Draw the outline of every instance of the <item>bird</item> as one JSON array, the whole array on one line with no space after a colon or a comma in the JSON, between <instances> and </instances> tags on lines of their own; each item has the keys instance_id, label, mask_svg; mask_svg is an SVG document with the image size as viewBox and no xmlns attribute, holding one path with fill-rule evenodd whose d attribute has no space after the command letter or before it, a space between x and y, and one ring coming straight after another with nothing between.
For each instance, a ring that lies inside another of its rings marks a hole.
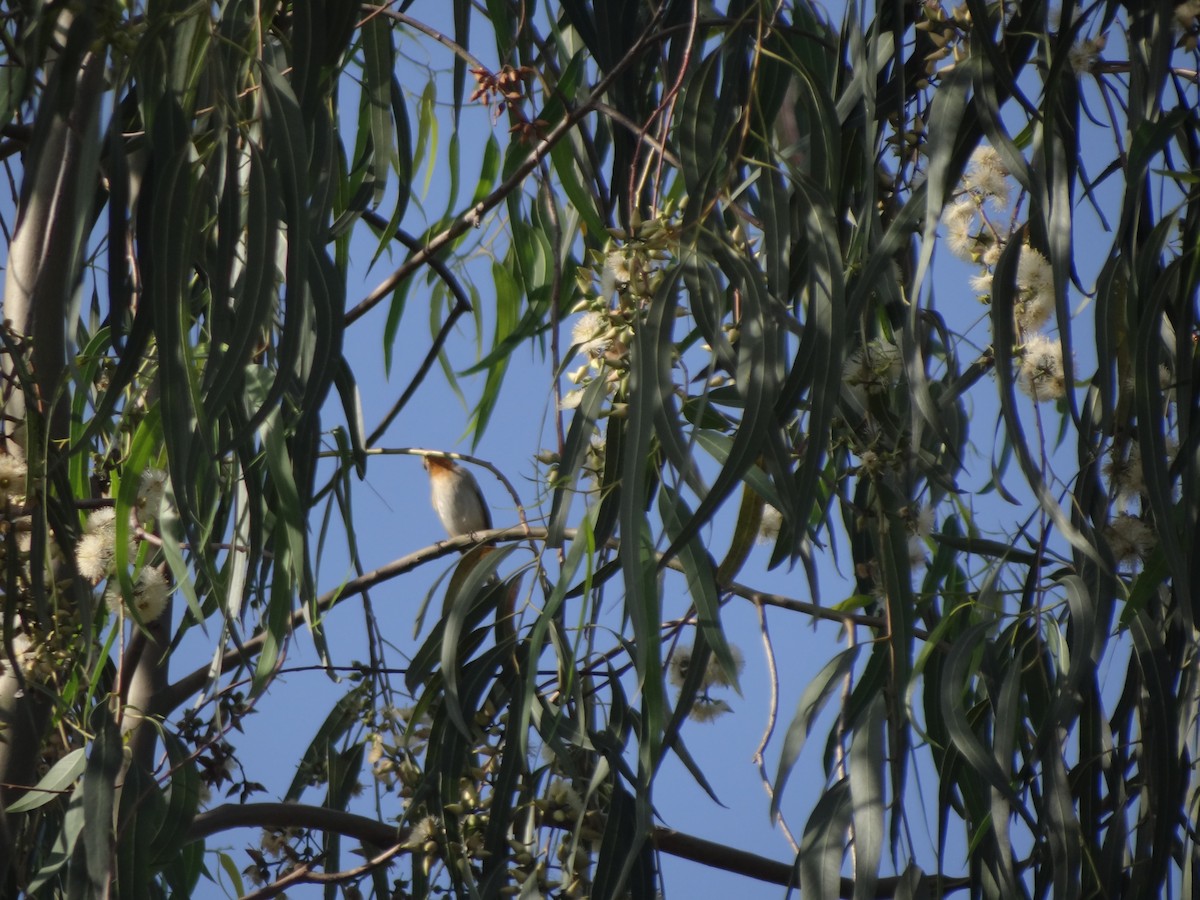
<instances>
[{"instance_id":1,"label":"bird","mask_svg":"<svg viewBox=\"0 0 1200 900\"><path fill-rule=\"evenodd\" d=\"M474 476L466 469L448 458L432 456L424 456L423 464L430 477L432 504L442 524L451 538L492 529L492 521L488 505Z\"/></svg>"},{"instance_id":2,"label":"bird","mask_svg":"<svg viewBox=\"0 0 1200 900\"><path fill-rule=\"evenodd\" d=\"M432 504L448 535L452 538L492 529L492 521L489 507L475 478L469 471L448 458L435 456L423 456L423 466L430 475ZM520 578L516 578L502 593L497 602L495 628L497 645L515 647L514 619L516 598L520 588ZM484 544L463 551L464 557L451 583L451 591L458 579L465 578L485 557L496 549L493 544ZM493 571L487 576L485 584L488 588L499 583L498 575ZM510 664L516 665L514 655Z\"/></svg>"}]
</instances>

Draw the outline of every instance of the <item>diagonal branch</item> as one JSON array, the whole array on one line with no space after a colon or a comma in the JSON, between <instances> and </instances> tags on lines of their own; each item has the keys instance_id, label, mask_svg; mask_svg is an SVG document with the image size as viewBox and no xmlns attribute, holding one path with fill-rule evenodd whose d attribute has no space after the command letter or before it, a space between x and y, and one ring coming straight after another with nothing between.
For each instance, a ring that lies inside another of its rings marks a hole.
<instances>
[{"instance_id":1,"label":"diagonal branch","mask_svg":"<svg viewBox=\"0 0 1200 900\"><path fill-rule=\"evenodd\" d=\"M544 539L548 533L546 528L519 525L459 536L424 547L353 579L319 597L316 602L316 612L325 613L345 599L358 595L375 586L409 572L430 561L467 550L479 544ZM265 644L266 636L261 633L242 642L241 647L226 652L216 670L210 665L199 667L166 688L154 707L165 716L203 689L210 680L241 665L249 664ZM823 607L813 603L762 592L735 582L724 587L730 592L754 603L786 609L819 619L844 624L848 622L878 629L886 628L886 621L880 616L856 614ZM295 630L305 623L307 610L298 610L292 614L290 627ZM666 566L682 572L681 563L670 561ZM567 529L563 534L572 541L576 535L575 529ZM925 640L929 635L919 628L913 634Z\"/></svg>"},{"instance_id":2,"label":"diagonal branch","mask_svg":"<svg viewBox=\"0 0 1200 900\"><path fill-rule=\"evenodd\" d=\"M396 402L366 439L366 446L370 447L379 439L407 404L432 368L458 319L472 309L470 298L447 264L431 255L427 260L430 267L442 280L455 299L455 303L410 382ZM415 254L421 251L422 246L416 238L399 229L395 229L391 236ZM374 211L366 211L363 215L364 220L372 227L380 231L386 230L389 224Z\"/></svg>"},{"instance_id":3,"label":"diagonal branch","mask_svg":"<svg viewBox=\"0 0 1200 900\"><path fill-rule=\"evenodd\" d=\"M450 226L430 239L424 247L415 253L346 314L346 325L351 324L371 310L386 297L404 280L455 239L480 224L482 216L505 200L541 162L542 158L584 118L591 113L614 79L626 69L648 45L659 38L658 32L648 31L630 49L625 55L598 83L588 98L568 114L538 142L527 158L494 190L476 205L458 215Z\"/></svg>"},{"instance_id":4,"label":"diagonal branch","mask_svg":"<svg viewBox=\"0 0 1200 900\"><path fill-rule=\"evenodd\" d=\"M193 842L233 828L248 827L294 827L336 832L376 847L392 848L388 854L399 851L408 839L410 828L391 825L363 816L339 810L296 803L254 803L250 804L227 804L198 814L189 826L186 841ZM650 840L659 852L758 880L785 886L797 886L795 866L658 825L651 831ZM967 888L969 879L962 877L929 878L930 886L938 896ZM893 897L901 886L902 878L894 877L880 878L874 896L878 898ZM842 877L839 892L841 897L854 897L854 881Z\"/></svg>"}]
</instances>

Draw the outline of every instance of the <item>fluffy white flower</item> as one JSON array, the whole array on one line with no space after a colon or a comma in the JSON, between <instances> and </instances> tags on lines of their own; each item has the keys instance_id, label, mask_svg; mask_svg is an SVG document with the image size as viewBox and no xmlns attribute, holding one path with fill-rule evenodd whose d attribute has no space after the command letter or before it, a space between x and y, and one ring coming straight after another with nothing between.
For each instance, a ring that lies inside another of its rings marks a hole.
<instances>
[{"instance_id":1,"label":"fluffy white flower","mask_svg":"<svg viewBox=\"0 0 1200 900\"><path fill-rule=\"evenodd\" d=\"M631 273L629 254L619 250L610 252L606 255L604 265L606 270L610 271L619 282L629 282Z\"/></svg>"},{"instance_id":2,"label":"fluffy white flower","mask_svg":"<svg viewBox=\"0 0 1200 900\"><path fill-rule=\"evenodd\" d=\"M1151 526L1136 516L1122 514L1113 518L1104 534L1118 563L1135 562L1146 557L1153 549L1157 541L1156 534Z\"/></svg>"},{"instance_id":3,"label":"fluffy white flower","mask_svg":"<svg viewBox=\"0 0 1200 900\"><path fill-rule=\"evenodd\" d=\"M111 574L115 565L116 511L111 506L92 510L86 521L83 534L76 546L76 563L79 573L94 584ZM137 544L131 535L127 554L131 562L137 553Z\"/></svg>"},{"instance_id":4,"label":"fluffy white flower","mask_svg":"<svg viewBox=\"0 0 1200 900\"><path fill-rule=\"evenodd\" d=\"M908 540L908 552L910 567L916 569L923 565L928 561L927 550L924 539L919 534L912 534Z\"/></svg>"},{"instance_id":5,"label":"fluffy white flower","mask_svg":"<svg viewBox=\"0 0 1200 900\"><path fill-rule=\"evenodd\" d=\"M405 847L424 851L428 853L437 851L437 842L441 833L441 822L433 816L426 816L413 825L408 838L404 843Z\"/></svg>"},{"instance_id":6,"label":"fluffy white flower","mask_svg":"<svg viewBox=\"0 0 1200 900\"><path fill-rule=\"evenodd\" d=\"M734 668L734 673L728 673L722 668L714 653L710 655L709 661L699 687L702 692L713 686L733 686L738 675L744 670L745 662L743 653L736 644L728 644ZM671 657L668 673L670 682L678 687L682 687L687 677L691 660L691 649L677 649Z\"/></svg>"},{"instance_id":7,"label":"fluffy white flower","mask_svg":"<svg viewBox=\"0 0 1200 900\"><path fill-rule=\"evenodd\" d=\"M581 403L583 396L583 389L573 389L563 396L558 406L559 411L567 411L578 408Z\"/></svg>"},{"instance_id":8,"label":"fluffy white flower","mask_svg":"<svg viewBox=\"0 0 1200 900\"><path fill-rule=\"evenodd\" d=\"M27 466L24 459L3 452L0 456L0 500L7 499L21 500L24 496L27 476Z\"/></svg>"},{"instance_id":9,"label":"fluffy white flower","mask_svg":"<svg viewBox=\"0 0 1200 900\"><path fill-rule=\"evenodd\" d=\"M1140 447L1136 441L1131 440L1123 444L1114 444L1109 454L1109 458L1104 467L1104 471L1119 504L1126 505L1134 503L1147 492ZM1165 446L1165 462L1168 467L1174 463L1178 450L1178 443L1168 435Z\"/></svg>"},{"instance_id":10,"label":"fluffy white flower","mask_svg":"<svg viewBox=\"0 0 1200 900\"><path fill-rule=\"evenodd\" d=\"M1029 339L1023 348L1018 376L1018 387L1037 402L1055 400L1066 396L1067 387L1063 363L1062 347L1059 341L1048 338L1041 334L1036 334Z\"/></svg>"},{"instance_id":11,"label":"fluffy white flower","mask_svg":"<svg viewBox=\"0 0 1200 900\"><path fill-rule=\"evenodd\" d=\"M373 766L378 763L383 759L384 751L384 746L382 737L379 733L374 733L369 736L368 745L369 745L366 757L368 763Z\"/></svg>"},{"instance_id":12,"label":"fluffy white flower","mask_svg":"<svg viewBox=\"0 0 1200 900\"><path fill-rule=\"evenodd\" d=\"M969 262L973 261L978 244L976 237L972 234L978 209L972 199L963 199L949 206L943 215L943 222L947 229L947 245L953 254Z\"/></svg>"},{"instance_id":13,"label":"fluffy white flower","mask_svg":"<svg viewBox=\"0 0 1200 900\"><path fill-rule=\"evenodd\" d=\"M861 405L865 407L868 396L882 394L895 385L903 371L903 362L900 349L894 344L884 338L875 338L851 353L844 366L843 377L844 381Z\"/></svg>"},{"instance_id":14,"label":"fluffy white flower","mask_svg":"<svg viewBox=\"0 0 1200 900\"><path fill-rule=\"evenodd\" d=\"M1027 332L1037 331L1053 314L1055 307L1055 293L1052 267L1049 262L1041 253L1027 245L1022 245L1020 252L1016 280L1018 291L1016 314L1018 324Z\"/></svg>"},{"instance_id":15,"label":"fluffy white flower","mask_svg":"<svg viewBox=\"0 0 1200 900\"><path fill-rule=\"evenodd\" d=\"M138 519L140 523L145 524L159 517L169 479L166 471L148 467L142 474L136 501Z\"/></svg>"},{"instance_id":16,"label":"fluffy white flower","mask_svg":"<svg viewBox=\"0 0 1200 900\"><path fill-rule=\"evenodd\" d=\"M990 295L992 288L993 277L991 273L985 270L971 277L969 283L971 290L982 297Z\"/></svg>"},{"instance_id":17,"label":"fluffy white flower","mask_svg":"<svg viewBox=\"0 0 1200 900\"><path fill-rule=\"evenodd\" d=\"M281 856L283 849L288 843L288 836L286 832L273 829L264 829L261 834L260 843L261 849L268 855L275 857Z\"/></svg>"},{"instance_id":18,"label":"fluffy white flower","mask_svg":"<svg viewBox=\"0 0 1200 900\"><path fill-rule=\"evenodd\" d=\"M1105 465L1104 470L1117 497L1122 501L1140 496L1145 490L1145 485L1139 447L1136 441L1130 441L1124 448L1123 454L1120 447L1114 446Z\"/></svg>"},{"instance_id":19,"label":"fluffy white flower","mask_svg":"<svg viewBox=\"0 0 1200 900\"><path fill-rule=\"evenodd\" d=\"M668 671L668 676L671 683L678 687L682 687L686 678L691 659L691 650L679 648L671 656Z\"/></svg>"},{"instance_id":20,"label":"fluffy white flower","mask_svg":"<svg viewBox=\"0 0 1200 900\"><path fill-rule=\"evenodd\" d=\"M578 346L578 351L581 355L590 356L597 352L605 350L610 342L605 336L608 326L606 319L598 313L588 311L575 324L572 330L572 343Z\"/></svg>"},{"instance_id":21,"label":"fluffy white flower","mask_svg":"<svg viewBox=\"0 0 1200 900\"><path fill-rule=\"evenodd\" d=\"M1009 194L1008 170L1004 165L998 152L990 145L980 145L973 153L963 180L964 187L987 199L995 206L1002 208L1007 206Z\"/></svg>"},{"instance_id":22,"label":"fluffy white flower","mask_svg":"<svg viewBox=\"0 0 1200 900\"><path fill-rule=\"evenodd\" d=\"M1106 38L1102 35L1098 37L1081 41L1072 46L1068 53L1068 61L1075 75L1080 76L1090 73L1098 60L1100 53L1106 45Z\"/></svg>"},{"instance_id":23,"label":"fluffy white flower","mask_svg":"<svg viewBox=\"0 0 1200 900\"><path fill-rule=\"evenodd\" d=\"M932 534L935 521L934 509L931 505L926 503L921 506L913 519L912 526L915 534L922 537L927 537Z\"/></svg>"},{"instance_id":24,"label":"fluffy white flower","mask_svg":"<svg viewBox=\"0 0 1200 900\"><path fill-rule=\"evenodd\" d=\"M142 623L149 623L159 618L165 609L170 588L163 574L154 566L144 566L134 586L131 605L135 610L138 618ZM105 591L105 602L114 613L120 609L123 599L119 581L115 578L110 580Z\"/></svg>"},{"instance_id":25,"label":"fluffy white flower","mask_svg":"<svg viewBox=\"0 0 1200 900\"><path fill-rule=\"evenodd\" d=\"M94 584L107 577L114 558L114 535L103 532L91 532L83 534L76 546L76 563L79 574Z\"/></svg>"},{"instance_id":26,"label":"fluffy white flower","mask_svg":"<svg viewBox=\"0 0 1200 900\"><path fill-rule=\"evenodd\" d=\"M570 783L562 779L555 779L547 786L546 802L554 809L564 811L569 814L572 818L576 818L583 810L583 802L579 794Z\"/></svg>"},{"instance_id":27,"label":"fluffy white flower","mask_svg":"<svg viewBox=\"0 0 1200 900\"><path fill-rule=\"evenodd\" d=\"M765 504L760 522L757 543L764 544L772 542L778 538L783 522L783 517L781 511L769 504Z\"/></svg>"},{"instance_id":28,"label":"fluffy white flower","mask_svg":"<svg viewBox=\"0 0 1200 900\"><path fill-rule=\"evenodd\" d=\"M726 672L721 666L715 655L711 655L706 676L706 681L713 685L734 686L745 666L745 661L743 653L737 645L731 643L728 645L733 665L733 673Z\"/></svg>"},{"instance_id":29,"label":"fluffy white flower","mask_svg":"<svg viewBox=\"0 0 1200 900\"><path fill-rule=\"evenodd\" d=\"M90 512L84 526L85 534L100 533L110 530L115 531L116 510L112 507L101 507Z\"/></svg>"},{"instance_id":30,"label":"fluffy white flower","mask_svg":"<svg viewBox=\"0 0 1200 900\"><path fill-rule=\"evenodd\" d=\"M689 713L689 717L698 722L710 722L727 713L732 712L732 708L725 700L698 697Z\"/></svg>"}]
</instances>

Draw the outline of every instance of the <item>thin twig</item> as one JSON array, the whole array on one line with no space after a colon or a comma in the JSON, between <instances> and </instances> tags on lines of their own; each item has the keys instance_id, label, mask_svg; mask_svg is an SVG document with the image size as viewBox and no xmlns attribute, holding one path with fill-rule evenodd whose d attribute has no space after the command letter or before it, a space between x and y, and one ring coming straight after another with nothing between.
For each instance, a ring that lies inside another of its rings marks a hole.
<instances>
[{"instance_id":1,"label":"thin twig","mask_svg":"<svg viewBox=\"0 0 1200 900\"><path fill-rule=\"evenodd\" d=\"M391 424L407 404L431 369L458 319L470 310L470 306L463 307L457 303L447 317L421 364L403 393L366 440L367 447L381 438Z\"/></svg>"},{"instance_id":2,"label":"thin twig","mask_svg":"<svg viewBox=\"0 0 1200 900\"><path fill-rule=\"evenodd\" d=\"M368 448L380 439L412 397L432 368L459 318L473 309L470 299L464 288L445 263L435 257L429 257L427 261L430 267L443 281L455 299L455 303L434 339L421 364L400 397L366 439L365 443ZM394 229L391 237L408 248L414 254L422 250L423 246L416 238L400 229ZM374 211L368 211L363 214L364 221L381 231L388 227L388 223Z\"/></svg>"},{"instance_id":3,"label":"thin twig","mask_svg":"<svg viewBox=\"0 0 1200 900\"><path fill-rule=\"evenodd\" d=\"M754 603L759 620L765 658L768 669L770 689L769 707L766 727L754 754L752 760L758 770L769 800L774 802L775 793L766 771L764 753L773 735L778 715L779 683L775 656L763 605L759 603ZM781 812L776 821L794 853L799 853L799 845Z\"/></svg>"},{"instance_id":4,"label":"thin twig","mask_svg":"<svg viewBox=\"0 0 1200 900\"><path fill-rule=\"evenodd\" d=\"M359 878L384 865L406 848L401 844L396 844L357 867L345 871L320 873L312 871L313 862L305 863L292 870L271 884L243 897L242 900L266 900L279 894L292 885L305 883L324 884L336 884Z\"/></svg>"},{"instance_id":5,"label":"thin twig","mask_svg":"<svg viewBox=\"0 0 1200 900\"><path fill-rule=\"evenodd\" d=\"M519 495L510 481L497 466L489 461L475 456L451 451L417 448L373 448L365 452L369 455L401 455L442 458L465 462L487 469L500 481L513 501L520 525L529 531L529 527L526 512Z\"/></svg>"},{"instance_id":6,"label":"thin twig","mask_svg":"<svg viewBox=\"0 0 1200 900\"><path fill-rule=\"evenodd\" d=\"M315 612L324 613L345 599L361 594L364 590L407 573L432 560L455 554L479 544L546 539L547 528L519 525L460 536L427 546L353 579L318 598L315 604ZM802 613L818 619L843 623L847 621L881 630L887 628L883 617L847 613L808 602L759 591L738 583L730 583L724 590L750 601ZM210 665L204 665L178 680L164 691L159 709L166 713L176 708L204 687L210 677ZM218 675L250 661L265 645L265 634L260 633L242 642L240 648L226 652L217 668ZM424 454L475 461L473 457L436 451L419 451ZM291 628L299 628L304 622L304 611L298 611L292 614ZM925 641L930 636L924 629L913 628L914 636ZM682 572L681 563L672 560L666 567ZM575 540L576 529L565 529L564 537ZM375 453L413 453L413 450L399 451L379 450ZM610 540L609 544L616 546L617 542ZM479 459L480 464L491 467Z\"/></svg>"},{"instance_id":7,"label":"thin twig","mask_svg":"<svg viewBox=\"0 0 1200 900\"><path fill-rule=\"evenodd\" d=\"M472 228L479 226L484 215L507 198L540 163L543 157L585 117L593 111L592 104L602 96L616 77L631 64L648 44L660 37L657 33L647 33L641 37L597 85L585 102L573 110L538 143L527 157L504 182L476 205L458 215L452 224L434 237L346 314L346 325L351 324L373 308L394 290L396 286L442 249Z\"/></svg>"},{"instance_id":8,"label":"thin twig","mask_svg":"<svg viewBox=\"0 0 1200 900\"><path fill-rule=\"evenodd\" d=\"M424 23L404 13L384 7L376 7L371 15L383 15L424 34L446 47L474 68L483 69L488 68L465 47L454 41L441 32Z\"/></svg>"}]
</instances>

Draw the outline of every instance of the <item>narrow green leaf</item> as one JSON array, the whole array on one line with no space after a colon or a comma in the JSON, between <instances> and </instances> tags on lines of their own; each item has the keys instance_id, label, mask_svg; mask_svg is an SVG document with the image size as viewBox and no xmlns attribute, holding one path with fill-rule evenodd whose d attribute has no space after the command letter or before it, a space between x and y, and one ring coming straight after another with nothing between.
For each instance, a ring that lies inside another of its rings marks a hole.
<instances>
[{"instance_id":1,"label":"narrow green leaf","mask_svg":"<svg viewBox=\"0 0 1200 900\"><path fill-rule=\"evenodd\" d=\"M851 822L852 807L849 782L843 780L824 790L805 826L798 858L800 887L806 900L836 900L840 895L842 858L844 854L847 830Z\"/></svg>"},{"instance_id":2,"label":"narrow green leaf","mask_svg":"<svg viewBox=\"0 0 1200 900\"><path fill-rule=\"evenodd\" d=\"M606 379L600 374L583 391L582 398L572 418L557 469L546 543L547 548L562 547L569 512L575 496L577 482L596 431L596 426L607 389Z\"/></svg>"},{"instance_id":3,"label":"narrow green leaf","mask_svg":"<svg viewBox=\"0 0 1200 900\"><path fill-rule=\"evenodd\" d=\"M699 537L695 536L680 548L678 559L684 571L689 593L696 610L698 628L704 635L705 641L714 654L730 685L741 694L737 668L724 634L720 619L720 600L717 589L716 566ZM683 497L679 493L664 485L659 492L659 513L669 538L674 539L687 521L691 519L692 513Z\"/></svg>"},{"instance_id":4,"label":"narrow green leaf","mask_svg":"<svg viewBox=\"0 0 1200 900\"><path fill-rule=\"evenodd\" d=\"M368 108L370 135L376 157L382 160L383 164L398 170L399 162L392 119L392 83L395 66L395 49L393 43L391 25L384 16L370 16L363 24L360 32L364 58L363 73L362 101ZM380 199L385 182L380 180L375 202Z\"/></svg>"},{"instance_id":5,"label":"narrow green leaf","mask_svg":"<svg viewBox=\"0 0 1200 900\"><path fill-rule=\"evenodd\" d=\"M11 814L28 812L50 802L57 800L76 780L82 773L86 765L86 748L81 747L68 753L58 760L36 785L23 796L9 805L5 810Z\"/></svg>"},{"instance_id":6,"label":"narrow green leaf","mask_svg":"<svg viewBox=\"0 0 1200 900\"><path fill-rule=\"evenodd\" d=\"M868 707L866 718L855 730L849 752L849 775L855 855L854 900L868 900L875 897L884 840L884 777L885 757L884 734L887 710L884 694L879 693Z\"/></svg>"},{"instance_id":7,"label":"narrow green leaf","mask_svg":"<svg viewBox=\"0 0 1200 900\"><path fill-rule=\"evenodd\" d=\"M29 881L26 891L29 896L36 896L39 889L57 877L62 868L74 855L78 841L85 826L84 796L82 779L72 791L61 825L40 865Z\"/></svg>"},{"instance_id":8,"label":"narrow green leaf","mask_svg":"<svg viewBox=\"0 0 1200 900\"><path fill-rule=\"evenodd\" d=\"M113 830L116 781L124 763L123 745L119 728L104 703L93 708L91 720L95 735L82 778L83 812L86 825L83 832L86 861L88 896L98 896L106 892L112 873L114 837Z\"/></svg>"},{"instance_id":9,"label":"narrow green leaf","mask_svg":"<svg viewBox=\"0 0 1200 900\"><path fill-rule=\"evenodd\" d=\"M1032 822L1032 818L1012 788L1009 778L973 731L964 710L968 673L984 639L992 627L991 623L979 623L967 628L948 650L944 674L938 687L941 711L951 740L975 776L983 780L1004 797L1013 812Z\"/></svg>"},{"instance_id":10,"label":"narrow green leaf","mask_svg":"<svg viewBox=\"0 0 1200 900\"><path fill-rule=\"evenodd\" d=\"M733 535L728 551L718 567L715 578L718 586L728 585L735 579L748 558L759 536L764 507L763 498L748 485L744 485Z\"/></svg>"},{"instance_id":11,"label":"narrow green leaf","mask_svg":"<svg viewBox=\"0 0 1200 900\"><path fill-rule=\"evenodd\" d=\"M162 868L178 860L186 845L188 829L199 808L201 789L201 782L196 763L189 749L174 733L164 729L161 734L166 749L169 768L168 796L160 827L156 829L151 840L147 844L152 865Z\"/></svg>"},{"instance_id":12,"label":"narrow green leaf","mask_svg":"<svg viewBox=\"0 0 1200 900\"><path fill-rule=\"evenodd\" d=\"M807 685L799 700L795 713L786 733L772 790L772 801L770 811L772 818L778 816L784 788L788 780L818 716L830 698L843 684L845 677L851 672L858 655L858 648L854 647L836 654Z\"/></svg>"},{"instance_id":13,"label":"narrow green leaf","mask_svg":"<svg viewBox=\"0 0 1200 900\"><path fill-rule=\"evenodd\" d=\"M453 581L447 595L441 643L440 662L444 686L447 711L451 720L465 738L474 739L475 729L468 724L468 712L472 721L474 710L464 710L459 696L459 673L466 661L461 654L460 639L466 628L478 615L481 599L487 599L487 606L504 609L499 597L509 589L506 584L489 583L500 564L516 549L516 545L510 545L481 556L469 554L464 560L472 567L460 584Z\"/></svg>"}]
</instances>

